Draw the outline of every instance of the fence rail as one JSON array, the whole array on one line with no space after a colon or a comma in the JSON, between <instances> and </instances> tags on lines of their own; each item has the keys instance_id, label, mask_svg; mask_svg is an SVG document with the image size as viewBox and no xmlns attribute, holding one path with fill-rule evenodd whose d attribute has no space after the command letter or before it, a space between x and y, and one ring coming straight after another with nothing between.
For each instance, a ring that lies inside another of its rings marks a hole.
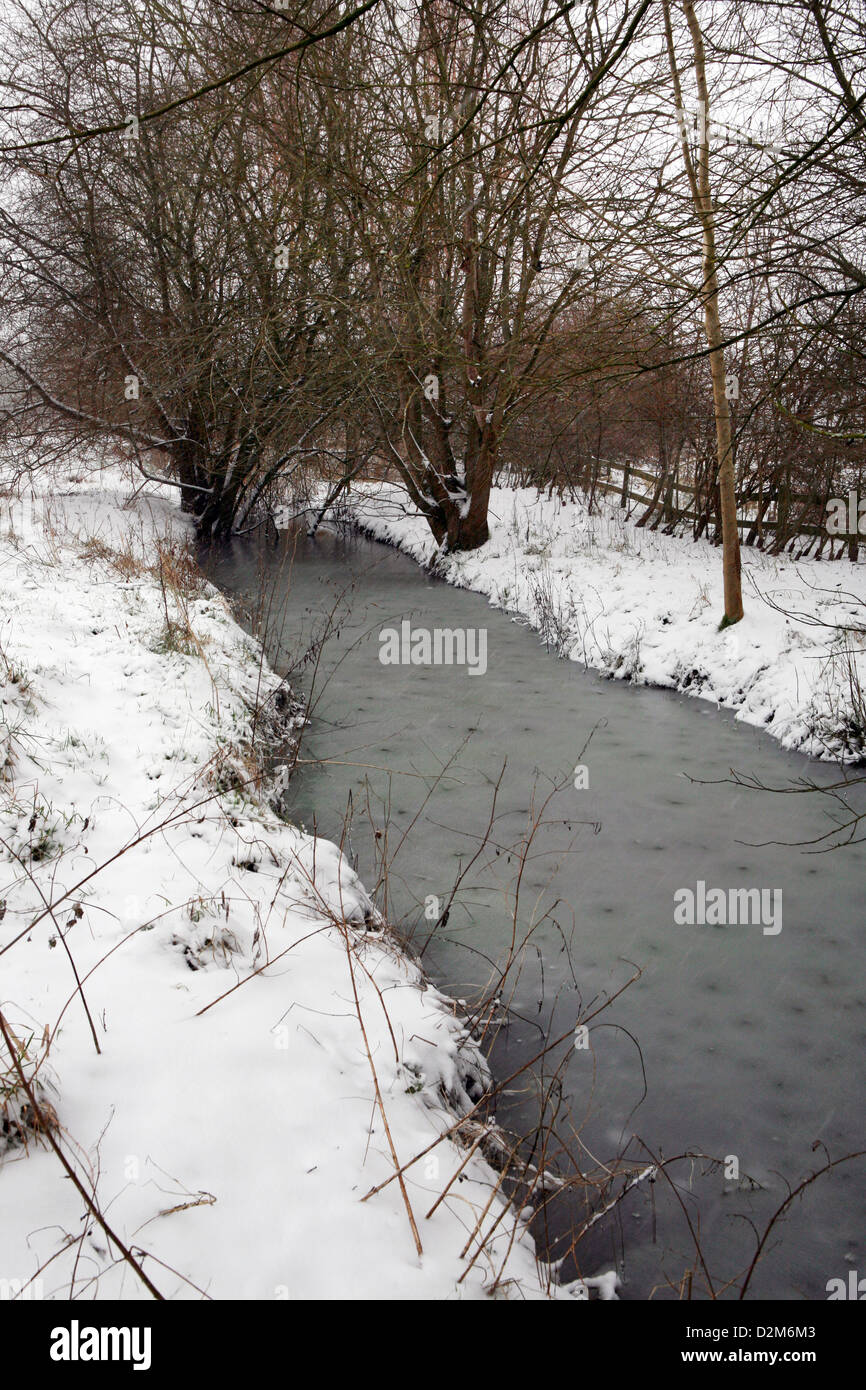
<instances>
[{"instance_id":1,"label":"fence rail","mask_svg":"<svg viewBox=\"0 0 866 1390\"><path fill-rule=\"evenodd\" d=\"M628 488L624 490L621 484L596 480L594 488L620 497L624 495L626 499L644 506L653 505L654 498L636 492ZM759 524L756 517L737 517L738 528L750 530L759 525L761 531L774 531L778 529L779 522L765 519ZM685 521L697 522L703 518L698 514L681 508L675 504L672 520L676 522ZM797 526L797 535L808 535L819 537L826 534L824 528L810 523L803 523ZM678 490L689 491L694 495L695 489L684 485ZM638 476L651 479L651 475L640 472ZM663 506L662 498L656 500L656 506ZM792 504L805 499L791 498ZM633 474L638 470L629 470Z\"/></svg>"}]
</instances>

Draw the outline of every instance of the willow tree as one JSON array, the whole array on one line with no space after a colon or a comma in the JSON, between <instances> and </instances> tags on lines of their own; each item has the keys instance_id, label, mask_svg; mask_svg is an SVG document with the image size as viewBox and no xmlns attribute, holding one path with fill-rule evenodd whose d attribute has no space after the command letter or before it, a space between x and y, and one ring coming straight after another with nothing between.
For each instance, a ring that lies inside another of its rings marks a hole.
<instances>
[{"instance_id":1,"label":"willow tree","mask_svg":"<svg viewBox=\"0 0 866 1390\"><path fill-rule=\"evenodd\" d=\"M172 0L140 6L131 0L76 0L61 12L42 0L19 8L16 50L1 75L6 110L2 160L12 188L0 225L0 291L6 316L0 354L24 389L24 404L66 431L72 447L88 437L117 440L149 474L159 460L206 536L242 526L271 481L314 454L349 387L331 372L333 321L321 303L331 280L344 278L351 246L333 222L333 193L312 162L300 131L318 126L320 92L294 85L290 60L207 90L221 74L248 63L251 47L268 52L289 24L314 25L317 5L299 5L289 14L246 15ZM156 121L144 114L197 90L198 97Z\"/></svg>"},{"instance_id":2,"label":"willow tree","mask_svg":"<svg viewBox=\"0 0 866 1390\"><path fill-rule=\"evenodd\" d=\"M581 162L592 158L599 136L589 125L618 62L627 51L649 7L648 0L609 7L552 4L549 0L487 0L472 9L443 0L426 0L418 6L373 12L351 31L351 65L344 79L354 98L342 114L346 156L337 176L359 247L355 294L359 309L346 345L367 401L367 424L442 548L471 550L486 542L491 486L510 430L560 385L562 327L587 295L590 223L577 190Z\"/></svg>"}]
</instances>

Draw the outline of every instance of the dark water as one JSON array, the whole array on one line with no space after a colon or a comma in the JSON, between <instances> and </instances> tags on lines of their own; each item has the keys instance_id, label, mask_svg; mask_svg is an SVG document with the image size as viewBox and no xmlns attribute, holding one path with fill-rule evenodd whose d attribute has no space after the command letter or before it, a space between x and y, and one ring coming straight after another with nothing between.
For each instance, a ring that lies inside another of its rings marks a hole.
<instances>
[{"instance_id":1,"label":"dark water","mask_svg":"<svg viewBox=\"0 0 866 1390\"><path fill-rule=\"evenodd\" d=\"M830 828L826 797L752 792L729 784L731 768L777 786L805 776L829 782L835 770L783 752L772 740L699 700L609 682L545 652L536 635L475 596L433 580L402 555L358 537L321 532L314 541L293 534L276 543L236 543L209 559L214 581L266 620L269 657L284 672L336 604L338 632L292 680L314 698L303 757L324 760L301 768L290 789L290 810L296 820L343 844L370 889L377 885L384 849L391 865L376 899L424 952L424 964L448 992L472 1003L496 976L512 940L533 932L509 975L490 1061L503 1079L641 970L640 978L589 1024L589 1048L574 1049L570 1035L535 1075L560 1070L558 1132L573 1156L557 1153L561 1173L574 1172L574 1158L595 1183L550 1211L552 1233L566 1234L601 1204L598 1181L622 1154L639 1170L651 1154L668 1158L688 1152L738 1161L739 1179L701 1159L678 1161L653 1183L643 1181L583 1237L576 1255L587 1276L617 1265L625 1298L671 1297L692 1269L692 1297L706 1296L705 1265L717 1293L734 1297L762 1230L793 1187L826 1161L865 1147L863 1054L866 1041L862 847L815 856L800 846ZM748 1290L751 1298L824 1299L828 1280L866 1272L866 1160L841 1165L809 1187L774 1228ZM487 629L487 672L474 677L458 666L381 665L378 633L406 616L417 626ZM782 931L766 935L760 925L674 925L674 892L700 880L710 887L782 890ZM524 1076L506 1088L497 1116L520 1133L530 1131L537 1113L536 1090ZM442 911L457 877L484 841L498 781L491 835L432 940L425 912ZM514 851L530 820L541 820L523 864ZM572 773L579 762L586 765L590 786L576 790Z\"/></svg>"}]
</instances>

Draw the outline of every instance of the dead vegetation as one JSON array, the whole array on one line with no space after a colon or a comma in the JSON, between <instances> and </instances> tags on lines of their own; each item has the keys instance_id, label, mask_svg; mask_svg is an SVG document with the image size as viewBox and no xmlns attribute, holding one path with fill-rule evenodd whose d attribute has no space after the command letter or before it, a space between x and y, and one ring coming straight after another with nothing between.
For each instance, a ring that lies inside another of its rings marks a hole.
<instances>
[{"instance_id":1,"label":"dead vegetation","mask_svg":"<svg viewBox=\"0 0 866 1390\"><path fill-rule=\"evenodd\" d=\"M47 1070L45 1065L50 1045L49 1029L45 1028L40 1038L32 1031L25 1039L6 1025L4 1056L0 1062L0 1161L10 1151L22 1148L27 1150L31 1143L45 1143L46 1131L58 1129L58 1118L47 1092L54 1087L46 1080Z\"/></svg>"}]
</instances>

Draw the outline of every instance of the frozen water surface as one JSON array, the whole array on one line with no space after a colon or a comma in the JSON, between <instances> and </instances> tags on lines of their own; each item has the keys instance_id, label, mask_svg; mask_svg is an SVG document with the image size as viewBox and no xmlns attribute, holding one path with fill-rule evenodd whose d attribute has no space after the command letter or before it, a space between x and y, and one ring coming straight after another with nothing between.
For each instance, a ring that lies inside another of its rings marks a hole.
<instances>
[{"instance_id":1,"label":"frozen water surface","mask_svg":"<svg viewBox=\"0 0 866 1390\"><path fill-rule=\"evenodd\" d=\"M518 918L522 930L552 909L533 937L491 1058L498 1077L507 1076L551 1038L567 1032L594 997L612 993L640 967L641 978L590 1025L590 1050L569 1050L564 1087L586 1171L596 1171L623 1150L641 1167L649 1152L667 1157L691 1151L739 1161L740 1183L698 1161L672 1168L717 1291L749 1267L756 1237L793 1186L825 1161L865 1147L863 1058L866 1028L862 846L814 856L799 846L830 828L826 797L769 795L729 784L732 769L777 786L804 776L829 782L837 771L793 754L711 706L676 694L612 683L543 651L536 635L474 595L433 580L403 555L361 538L321 530L314 540L292 533L275 545L236 542L210 562L217 583L255 606L263 579L270 606L269 656L282 670L347 587L338 630L323 650L305 756L335 760L300 771L290 790L292 816L338 841L351 797L350 846L368 888L377 880L378 850L365 805L393 851L418 815L390 870L388 911L421 948L430 931L423 911L429 896L444 901L489 820L494 785L502 772L493 840L503 851L486 853L463 882L448 919L424 951L427 969L456 996L471 998L510 944L517 861L506 852L527 830L527 812L560 783L523 873ZM814 1183L775 1228L750 1286L752 1298L824 1299L828 1280L866 1271L864 1161L858 1159ZM584 1237L577 1256L586 1276L617 1261L625 1298L665 1297L697 1259L682 1209L664 1179L642 1183ZM378 632L405 619L415 627L487 629L487 671L481 678L457 666L381 665ZM709 887L781 889L783 930L773 936L754 926L674 925L674 892L702 881ZM522 1084L499 1104L498 1118L523 1133L535 1111ZM578 1199L551 1215L555 1234L586 1218ZM572 773L578 761L587 766L589 786L576 790ZM452 764L418 813L438 769ZM296 683L309 689L309 667Z\"/></svg>"}]
</instances>

